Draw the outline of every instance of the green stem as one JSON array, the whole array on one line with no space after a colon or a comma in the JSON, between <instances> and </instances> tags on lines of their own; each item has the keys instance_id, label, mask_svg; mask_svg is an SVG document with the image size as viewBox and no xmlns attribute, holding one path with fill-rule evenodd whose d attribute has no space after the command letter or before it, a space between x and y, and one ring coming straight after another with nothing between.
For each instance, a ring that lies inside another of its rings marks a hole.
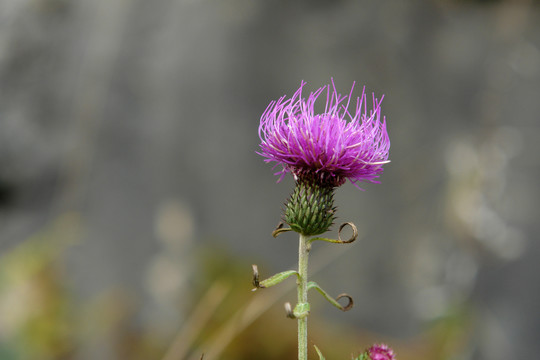
<instances>
[{"instance_id":1,"label":"green stem","mask_svg":"<svg viewBox=\"0 0 540 360\"><path fill-rule=\"evenodd\" d=\"M298 284L298 304L303 307L308 306L308 258L310 247L307 236L300 234L299 243ZM303 314L303 316L298 317L298 360L308 360L307 353L307 314Z\"/></svg>"}]
</instances>

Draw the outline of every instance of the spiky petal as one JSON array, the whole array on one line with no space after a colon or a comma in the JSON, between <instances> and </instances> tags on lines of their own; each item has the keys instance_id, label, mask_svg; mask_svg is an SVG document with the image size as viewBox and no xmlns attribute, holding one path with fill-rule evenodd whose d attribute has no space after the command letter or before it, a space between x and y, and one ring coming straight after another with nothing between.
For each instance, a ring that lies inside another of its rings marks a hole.
<instances>
[{"instance_id":1,"label":"spiky petal","mask_svg":"<svg viewBox=\"0 0 540 360\"><path fill-rule=\"evenodd\" d=\"M381 101L373 97L373 106L368 112L365 88L360 97L356 99L356 105L350 109L354 84L349 95L338 94L332 80L332 85L323 86L306 98L302 98L302 90L306 83L302 82L300 87L289 100L284 96L277 100L271 102L261 117L259 131L261 141L259 154L263 156L266 162L274 162L283 168L277 174L281 175L279 181L287 172L291 172L296 179L306 177L317 179L322 185L336 187L341 185L348 179L355 185L359 182L379 182L375 180L383 170L383 165L388 162L390 143L386 129L385 117L381 118ZM326 92L326 102L323 113L315 114L315 104L320 95Z\"/></svg>"}]
</instances>

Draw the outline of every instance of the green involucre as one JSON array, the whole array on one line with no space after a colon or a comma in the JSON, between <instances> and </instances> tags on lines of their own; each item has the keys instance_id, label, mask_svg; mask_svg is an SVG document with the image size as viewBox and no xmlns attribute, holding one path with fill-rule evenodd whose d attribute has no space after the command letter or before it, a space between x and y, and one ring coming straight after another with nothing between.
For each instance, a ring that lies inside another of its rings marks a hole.
<instances>
[{"instance_id":1,"label":"green involucre","mask_svg":"<svg viewBox=\"0 0 540 360\"><path fill-rule=\"evenodd\" d=\"M335 218L335 210L333 198L334 190L334 186L323 185L319 184L315 181L304 179L299 179L294 190L286 204L284 219L294 231L307 236L319 235L327 231L333 223Z\"/></svg>"}]
</instances>

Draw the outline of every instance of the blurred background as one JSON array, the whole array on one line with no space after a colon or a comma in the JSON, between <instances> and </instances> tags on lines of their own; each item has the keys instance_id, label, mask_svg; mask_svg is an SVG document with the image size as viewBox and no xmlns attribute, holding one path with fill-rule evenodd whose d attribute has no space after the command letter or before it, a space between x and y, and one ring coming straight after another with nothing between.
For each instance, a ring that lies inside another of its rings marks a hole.
<instances>
[{"instance_id":1,"label":"blurred background","mask_svg":"<svg viewBox=\"0 0 540 360\"><path fill-rule=\"evenodd\" d=\"M344 246L315 244L310 261L311 277L331 294L350 293L356 307L341 314L316 293L311 294L310 345L316 344L329 359L350 359L374 342L389 342L401 360L534 359L540 354L538 178L540 174L540 4L532 1L361 1L133 0L0 0L0 359L165 359L225 359L295 359L296 323L284 317L283 302L295 302L294 280L263 291L251 292L251 264L257 263L262 277L295 267L298 238L289 232L275 239L270 235L281 217L281 207L294 185L290 176L278 184L271 168L257 154L259 117L271 100L294 93L303 79L312 91L334 79L339 92L348 93L353 81L379 97L385 95L383 106L392 143L390 159L378 184L365 184L363 192L348 183L337 190L338 222L353 221L361 231L358 242Z\"/></svg>"}]
</instances>

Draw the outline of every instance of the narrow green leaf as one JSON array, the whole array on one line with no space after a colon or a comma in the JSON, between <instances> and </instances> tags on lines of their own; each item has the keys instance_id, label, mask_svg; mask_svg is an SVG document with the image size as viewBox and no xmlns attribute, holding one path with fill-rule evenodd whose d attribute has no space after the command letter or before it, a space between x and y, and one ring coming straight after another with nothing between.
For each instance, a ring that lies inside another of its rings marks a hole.
<instances>
[{"instance_id":1,"label":"narrow green leaf","mask_svg":"<svg viewBox=\"0 0 540 360\"><path fill-rule=\"evenodd\" d=\"M311 289L315 289L329 302L334 306L339 309L343 311L347 311L351 309L353 305L353 302L352 297L346 294L341 294L335 299L332 297L326 292L316 283L312 281L308 283L308 290ZM341 305L337 300L344 297L348 298L349 302L346 306Z\"/></svg>"},{"instance_id":2,"label":"narrow green leaf","mask_svg":"<svg viewBox=\"0 0 540 360\"><path fill-rule=\"evenodd\" d=\"M316 351L319 357L319 360L325 360L325 359L318 347L315 344L314 346Z\"/></svg>"},{"instance_id":3,"label":"narrow green leaf","mask_svg":"<svg viewBox=\"0 0 540 360\"><path fill-rule=\"evenodd\" d=\"M274 275L271 277L259 282L259 287L261 288L265 288L270 287L276 285L280 283L291 276L295 275L298 276L298 272L293 270L289 270Z\"/></svg>"}]
</instances>

